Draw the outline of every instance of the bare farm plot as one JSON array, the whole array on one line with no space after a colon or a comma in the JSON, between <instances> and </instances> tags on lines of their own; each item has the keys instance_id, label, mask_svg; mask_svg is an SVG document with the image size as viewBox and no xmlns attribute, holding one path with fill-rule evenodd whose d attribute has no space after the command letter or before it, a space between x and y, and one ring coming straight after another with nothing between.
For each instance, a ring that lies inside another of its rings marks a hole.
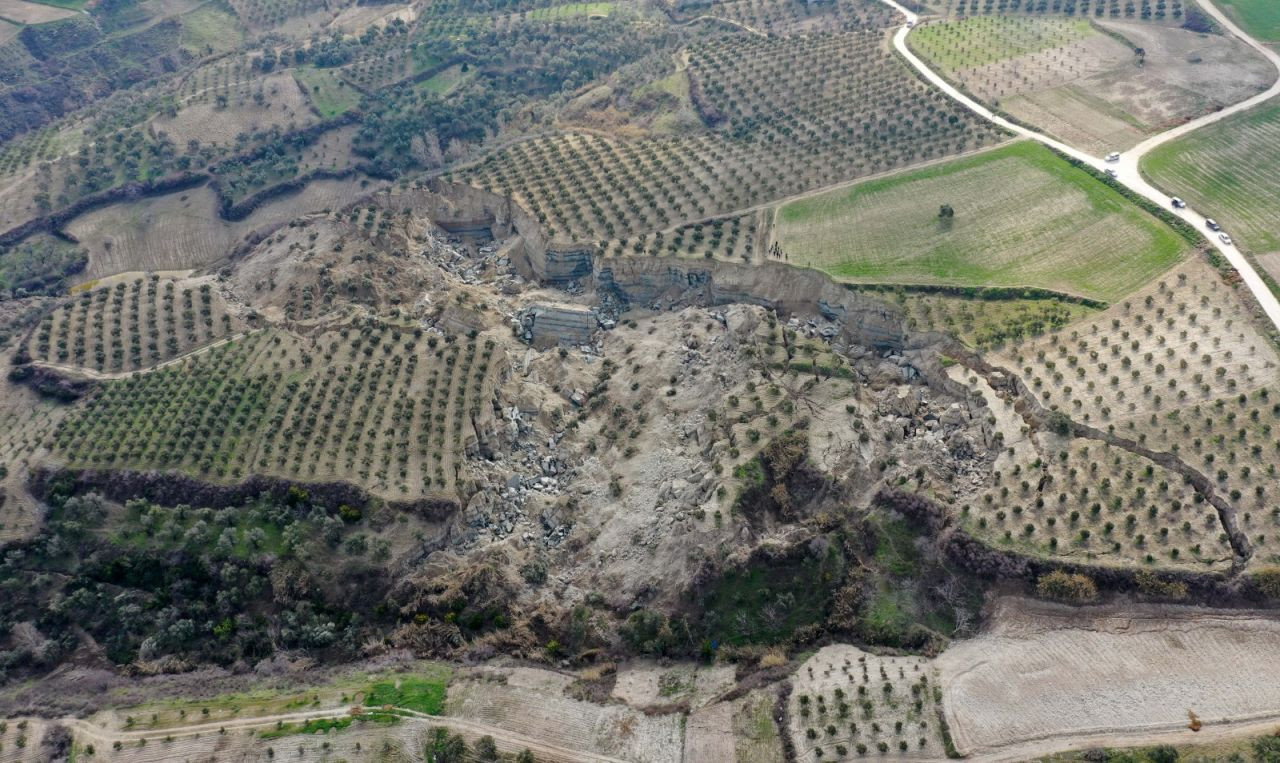
<instances>
[{"instance_id":1,"label":"bare farm plot","mask_svg":"<svg viewBox=\"0 0 1280 763\"><path fill-rule=\"evenodd\" d=\"M1268 105L1233 117L1161 146L1143 158L1142 171L1165 191L1182 196L1190 203L1216 217L1243 246L1256 253L1280 250L1280 185L1275 181L1280 168L1280 105Z\"/></svg>"},{"instance_id":2,"label":"bare farm plot","mask_svg":"<svg viewBox=\"0 0 1280 763\"><path fill-rule=\"evenodd\" d=\"M1234 726L1273 724L1280 715L1280 683L1272 679L1280 665L1280 621L1250 613L1173 607L1114 607L1070 608L1005 598L998 603L990 628L974 639L956 642L936 660L943 696L943 705L955 745L961 753L1003 760L1027 760L1061 749L1143 743L1203 741L1204 737L1235 731ZM1199 735L1189 729L1192 713L1204 726Z\"/></svg>"},{"instance_id":3,"label":"bare farm plot","mask_svg":"<svg viewBox=\"0 0 1280 763\"><path fill-rule=\"evenodd\" d=\"M809 761L855 759L871 755L878 759L913 760L946 760L946 756L938 712L935 679L929 659L913 656L883 656L870 654L848 644L826 646L802 664L792 680L794 685L787 713L799 761Z\"/></svg>"},{"instance_id":4,"label":"bare farm plot","mask_svg":"<svg viewBox=\"0 0 1280 763\"><path fill-rule=\"evenodd\" d=\"M777 215L776 240L792 263L818 268L843 281L1044 288L1104 300L1113 300L1136 289L1176 263L1189 248L1176 233L1108 188L1034 143L1021 142L975 156L826 193L782 206ZM951 217L939 216L944 204L955 212Z\"/></svg>"},{"instance_id":5,"label":"bare farm plot","mask_svg":"<svg viewBox=\"0 0 1280 763\"><path fill-rule=\"evenodd\" d=\"M153 129L166 134L178 145L186 146L189 141L226 146L234 145L238 135L268 130L274 127L302 128L315 120L298 85L289 74L277 74L264 78L251 86L240 88L235 101L222 105L220 101L195 103L182 109L172 118L160 116L153 121Z\"/></svg>"},{"instance_id":6,"label":"bare farm plot","mask_svg":"<svg viewBox=\"0 0 1280 763\"><path fill-rule=\"evenodd\" d=\"M207 265L223 257L233 241L231 226L218 217L216 195L209 188L198 188L187 192L108 206L82 215L71 222L68 229L90 253L90 263L79 279L86 281L124 272L137 271L183 270Z\"/></svg>"},{"instance_id":7,"label":"bare farm plot","mask_svg":"<svg viewBox=\"0 0 1280 763\"><path fill-rule=\"evenodd\" d=\"M21 28L20 26L0 19L0 44L7 42L17 35Z\"/></svg>"},{"instance_id":8,"label":"bare farm plot","mask_svg":"<svg viewBox=\"0 0 1280 763\"><path fill-rule=\"evenodd\" d=\"M1158 24L1110 19L1091 22L1079 19L1001 16L968 18L924 25L908 38L918 52L981 99L1078 146L1100 153L1137 144L1144 136L1239 101L1265 89L1275 76L1268 62L1238 40L1218 35L1203 35Z\"/></svg>"},{"instance_id":9,"label":"bare farm plot","mask_svg":"<svg viewBox=\"0 0 1280 763\"><path fill-rule=\"evenodd\" d=\"M661 763L680 759L683 748L683 717L679 714L646 714L622 704L598 704L568 698L563 692L569 678L548 671L524 668L514 668L459 675L449 687L445 713L449 718L476 721L533 739L552 741L561 747L643 763Z\"/></svg>"},{"instance_id":10,"label":"bare farm plot","mask_svg":"<svg viewBox=\"0 0 1280 763\"><path fill-rule=\"evenodd\" d=\"M24 25L41 24L72 17L78 15L74 10L39 3L27 2L23 0L0 0L0 18Z\"/></svg>"}]
</instances>

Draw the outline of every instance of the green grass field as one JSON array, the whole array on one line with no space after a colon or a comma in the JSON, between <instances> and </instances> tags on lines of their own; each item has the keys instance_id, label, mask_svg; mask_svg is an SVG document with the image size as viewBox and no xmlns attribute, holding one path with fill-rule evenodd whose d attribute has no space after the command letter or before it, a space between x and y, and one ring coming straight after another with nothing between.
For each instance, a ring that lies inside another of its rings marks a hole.
<instances>
[{"instance_id":1,"label":"green grass field","mask_svg":"<svg viewBox=\"0 0 1280 763\"><path fill-rule=\"evenodd\" d=\"M981 154L829 192L782 206L777 213L777 240L792 263L826 271L841 281L868 283L906 283L969 286L1036 287L1107 301L1127 294L1175 264L1189 249L1175 232L1084 171L1076 169L1036 143L1019 142ZM949 220L939 218L941 205L952 205L956 215Z\"/></svg>"},{"instance_id":2,"label":"green grass field","mask_svg":"<svg viewBox=\"0 0 1280 763\"><path fill-rule=\"evenodd\" d=\"M447 687L451 677L451 671L446 666L442 666L424 675L401 677L390 681L375 683L365 697L364 704L369 707L391 706L413 710L432 715L439 715L443 710Z\"/></svg>"},{"instance_id":3,"label":"green grass field","mask_svg":"<svg viewBox=\"0 0 1280 763\"><path fill-rule=\"evenodd\" d=\"M542 21L562 19L585 16L609 16L615 8L615 2L584 2L582 3L572 3L533 10L528 13L529 19Z\"/></svg>"},{"instance_id":4,"label":"green grass field","mask_svg":"<svg viewBox=\"0 0 1280 763\"><path fill-rule=\"evenodd\" d=\"M1246 248L1258 254L1280 250L1280 138L1280 104L1273 104L1238 115L1155 149L1142 160L1142 171L1156 184L1169 193L1182 196L1194 207L1216 218Z\"/></svg>"},{"instance_id":5,"label":"green grass field","mask_svg":"<svg viewBox=\"0 0 1280 763\"><path fill-rule=\"evenodd\" d=\"M474 75L474 70L463 71L462 65L454 65L443 70L421 83L420 87L436 96L443 96L453 91L457 86Z\"/></svg>"},{"instance_id":6,"label":"green grass field","mask_svg":"<svg viewBox=\"0 0 1280 763\"><path fill-rule=\"evenodd\" d=\"M307 67L295 71L294 76L304 87L312 104L322 118L333 118L357 106L360 98L359 92L339 80L337 74L333 70Z\"/></svg>"},{"instance_id":7,"label":"green grass field","mask_svg":"<svg viewBox=\"0 0 1280 763\"><path fill-rule=\"evenodd\" d=\"M1095 34L1087 20L996 16L990 17L979 16L950 22L926 24L913 32L910 39L912 48L941 68L948 72L980 66L1058 47Z\"/></svg>"},{"instance_id":8,"label":"green grass field","mask_svg":"<svg viewBox=\"0 0 1280 763\"><path fill-rule=\"evenodd\" d=\"M1275 42L1280 40L1280 3L1275 0L1220 0L1220 4L1248 33L1261 40Z\"/></svg>"},{"instance_id":9,"label":"green grass field","mask_svg":"<svg viewBox=\"0 0 1280 763\"><path fill-rule=\"evenodd\" d=\"M244 31L233 12L218 1L201 6L181 17L183 48L197 56L228 52L239 49L245 38Z\"/></svg>"},{"instance_id":10,"label":"green grass field","mask_svg":"<svg viewBox=\"0 0 1280 763\"><path fill-rule=\"evenodd\" d=\"M85 10L88 4L88 0L28 0L31 2L72 10L79 11Z\"/></svg>"}]
</instances>

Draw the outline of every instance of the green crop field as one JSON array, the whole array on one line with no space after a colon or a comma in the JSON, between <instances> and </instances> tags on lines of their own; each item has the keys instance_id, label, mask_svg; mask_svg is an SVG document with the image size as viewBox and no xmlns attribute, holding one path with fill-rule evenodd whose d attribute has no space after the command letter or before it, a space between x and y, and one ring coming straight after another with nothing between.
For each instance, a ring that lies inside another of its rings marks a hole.
<instances>
[{"instance_id":1,"label":"green crop field","mask_svg":"<svg viewBox=\"0 0 1280 763\"><path fill-rule=\"evenodd\" d=\"M554 20L585 16L607 16L613 11L615 4L611 2L585 2L581 3L573 3L534 10L529 13L529 19L534 20Z\"/></svg>"},{"instance_id":2,"label":"green crop field","mask_svg":"<svg viewBox=\"0 0 1280 763\"><path fill-rule=\"evenodd\" d=\"M1085 172L1073 168L1047 150L1031 142L1021 142L970 157L829 192L783 206L777 214L777 241L792 264L819 268L844 281L1025 287L1037 287L1109 301L1131 292L1180 260L1189 248L1176 233ZM948 220L939 216L941 206L950 204L956 215Z\"/></svg>"},{"instance_id":3,"label":"green crop field","mask_svg":"<svg viewBox=\"0 0 1280 763\"><path fill-rule=\"evenodd\" d=\"M1267 41L1280 41L1280 4L1272 0L1222 0L1221 4L1251 35Z\"/></svg>"},{"instance_id":4,"label":"green crop field","mask_svg":"<svg viewBox=\"0 0 1280 763\"><path fill-rule=\"evenodd\" d=\"M301 68L294 73L299 83L303 85L313 106L322 118L333 118L355 107L359 101L359 92L341 82L337 74L329 69Z\"/></svg>"},{"instance_id":5,"label":"green crop field","mask_svg":"<svg viewBox=\"0 0 1280 763\"><path fill-rule=\"evenodd\" d=\"M1280 167L1280 105L1269 105L1240 115L1157 148L1144 158L1141 169L1154 182L1169 193L1180 195L1195 207L1217 218L1247 248L1257 253L1280 250L1280 184L1275 183Z\"/></svg>"}]
</instances>

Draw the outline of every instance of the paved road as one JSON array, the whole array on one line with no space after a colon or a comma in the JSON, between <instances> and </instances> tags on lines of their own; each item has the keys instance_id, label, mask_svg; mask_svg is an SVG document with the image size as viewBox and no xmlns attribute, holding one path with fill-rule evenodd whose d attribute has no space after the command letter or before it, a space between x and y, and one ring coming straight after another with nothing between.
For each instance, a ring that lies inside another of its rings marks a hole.
<instances>
[{"instance_id":1,"label":"paved road","mask_svg":"<svg viewBox=\"0 0 1280 763\"><path fill-rule=\"evenodd\" d=\"M894 0L882 0L906 16L906 23L896 33L893 40L896 49L919 73L935 86L976 114L1016 134L1042 143L1100 170L1111 168L1117 172L1117 180L1138 194L1167 209L1205 234L1211 244L1218 249L1238 272L1272 323L1280 330L1280 304L1257 272L1235 245L1226 245L1205 228L1206 216L1189 208L1178 210L1170 209L1170 195L1152 186L1141 174L1139 167L1142 156L1157 146L1261 103L1280 93L1280 78L1266 91L1246 100L1149 138L1122 155L1119 163L1109 164L1102 158L1095 157L1032 129L1010 122L951 85L907 47L906 38L920 17ZM1224 28L1263 55L1275 66L1280 76L1280 55L1250 37L1208 0L1200 0L1200 6Z\"/></svg>"}]
</instances>

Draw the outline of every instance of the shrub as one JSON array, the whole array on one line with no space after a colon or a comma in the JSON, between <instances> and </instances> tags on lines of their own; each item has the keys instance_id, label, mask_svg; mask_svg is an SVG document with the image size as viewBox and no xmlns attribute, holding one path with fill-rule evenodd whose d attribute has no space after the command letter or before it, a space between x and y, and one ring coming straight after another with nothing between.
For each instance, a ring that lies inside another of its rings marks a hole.
<instances>
[{"instance_id":1,"label":"shrub","mask_svg":"<svg viewBox=\"0 0 1280 763\"><path fill-rule=\"evenodd\" d=\"M1038 595L1045 598L1068 603L1077 604L1091 601L1097 598L1098 592L1095 582L1085 574L1071 574L1061 571L1055 571L1040 577L1037 582L1036 589Z\"/></svg>"},{"instance_id":2,"label":"shrub","mask_svg":"<svg viewBox=\"0 0 1280 763\"><path fill-rule=\"evenodd\" d=\"M1269 599L1280 599L1280 566L1269 566L1254 572L1251 577L1253 582L1261 593Z\"/></svg>"},{"instance_id":3,"label":"shrub","mask_svg":"<svg viewBox=\"0 0 1280 763\"><path fill-rule=\"evenodd\" d=\"M1163 579L1152 571L1142 570L1135 575L1135 583L1138 591L1146 595L1161 598L1178 600L1185 599L1188 592L1186 584L1180 581Z\"/></svg>"}]
</instances>

